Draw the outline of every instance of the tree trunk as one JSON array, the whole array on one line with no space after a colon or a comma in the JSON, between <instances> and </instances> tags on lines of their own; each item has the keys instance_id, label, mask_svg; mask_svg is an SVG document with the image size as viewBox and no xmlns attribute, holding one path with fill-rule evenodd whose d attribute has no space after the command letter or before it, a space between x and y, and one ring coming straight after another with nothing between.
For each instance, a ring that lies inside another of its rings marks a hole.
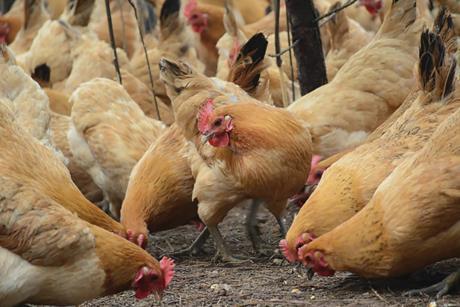
<instances>
[{"instance_id":1,"label":"tree trunk","mask_svg":"<svg viewBox=\"0 0 460 307\"><path fill-rule=\"evenodd\" d=\"M318 22L314 22L318 16L312 0L286 0L286 8L290 17L292 37L293 42L297 42L294 47L294 51L298 67L298 77L302 96L327 83L327 78L321 39Z\"/></svg>"}]
</instances>

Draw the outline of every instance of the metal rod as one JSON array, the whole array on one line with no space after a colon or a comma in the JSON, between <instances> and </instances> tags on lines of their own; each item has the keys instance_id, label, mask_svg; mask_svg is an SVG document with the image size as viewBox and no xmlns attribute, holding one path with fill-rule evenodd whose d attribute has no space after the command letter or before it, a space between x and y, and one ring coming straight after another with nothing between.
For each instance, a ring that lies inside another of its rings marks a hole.
<instances>
[{"instance_id":1,"label":"metal rod","mask_svg":"<svg viewBox=\"0 0 460 307\"><path fill-rule=\"evenodd\" d=\"M109 32L110 36L111 44L114 54L114 63L117 74L119 79L119 83L122 84L122 79L119 64L118 57L113 29L110 7L110 0L105 0L106 11L108 24Z\"/></svg>"},{"instance_id":2,"label":"metal rod","mask_svg":"<svg viewBox=\"0 0 460 307\"><path fill-rule=\"evenodd\" d=\"M292 100L293 101L297 100L296 99L295 92L294 70L293 65L292 50L291 46L293 45L292 43L292 39L290 29L290 16L288 11L286 9L286 17L287 29L288 41L289 47L288 45L289 55L290 68L291 80Z\"/></svg>"},{"instance_id":3,"label":"metal rod","mask_svg":"<svg viewBox=\"0 0 460 307\"><path fill-rule=\"evenodd\" d=\"M161 120L161 118L156 94L154 87L154 84L153 77L151 69L147 51L144 40L143 33L139 20L138 15L137 9L136 5L131 1L133 0L128 0L129 4L133 7L138 26L141 42L142 43L146 61L148 72L151 88L152 93L154 98L154 102L157 114L158 120L162 121Z\"/></svg>"}]
</instances>

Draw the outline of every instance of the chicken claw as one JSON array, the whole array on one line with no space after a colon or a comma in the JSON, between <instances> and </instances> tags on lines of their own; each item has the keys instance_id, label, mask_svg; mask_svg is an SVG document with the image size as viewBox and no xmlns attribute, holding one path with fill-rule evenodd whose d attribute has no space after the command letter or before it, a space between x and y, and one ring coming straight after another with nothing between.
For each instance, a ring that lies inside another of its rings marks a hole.
<instances>
[{"instance_id":1,"label":"chicken claw","mask_svg":"<svg viewBox=\"0 0 460 307\"><path fill-rule=\"evenodd\" d=\"M425 293L426 294L431 294L436 293L436 299L439 299L446 294L452 291L456 287L460 286L460 270L459 270L449 275L444 279L440 282L428 287L420 289L411 290L404 293L405 296L409 296L414 295Z\"/></svg>"},{"instance_id":2,"label":"chicken claw","mask_svg":"<svg viewBox=\"0 0 460 307\"><path fill-rule=\"evenodd\" d=\"M204 244L209 237L210 232L209 232L207 227L205 227L198 236L195 240L188 248L171 253L168 254L169 256L176 257L187 255L192 255L192 256L204 253L202 248Z\"/></svg>"},{"instance_id":3,"label":"chicken claw","mask_svg":"<svg viewBox=\"0 0 460 307\"><path fill-rule=\"evenodd\" d=\"M213 262L223 262L225 263L238 265L241 264L253 262L249 259L240 259L233 256L231 254L228 250L224 240L217 226L209 226L207 227L216 244L217 251L216 254L213 259Z\"/></svg>"}]
</instances>

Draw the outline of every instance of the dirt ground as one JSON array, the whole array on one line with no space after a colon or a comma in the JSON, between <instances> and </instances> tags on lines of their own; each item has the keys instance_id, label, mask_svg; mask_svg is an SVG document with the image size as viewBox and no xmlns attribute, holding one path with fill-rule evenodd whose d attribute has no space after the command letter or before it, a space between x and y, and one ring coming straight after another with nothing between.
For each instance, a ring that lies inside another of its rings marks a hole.
<instances>
[{"instance_id":1,"label":"dirt ground","mask_svg":"<svg viewBox=\"0 0 460 307\"><path fill-rule=\"evenodd\" d=\"M207 306L359 306L427 306L433 300L428 297L405 297L400 294L406 290L426 286L438 281L460 267L460 259L442 262L402 279L381 281L368 281L347 273L339 273L332 277L315 277L309 282L302 267L296 267L281 260L277 247L280 237L275 219L263 210L260 214L260 226L266 252L279 256L257 260L253 263L231 267L221 264L213 264L214 247L212 240L208 240L205 249L208 254L200 257L185 256L176 260L176 273L172 283L163 298L162 305ZM254 256L243 224L246 212L246 208L235 208L221 225L221 230L229 245L237 256ZM157 257L170 251L187 247L199 232L192 226L184 226L174 230L158 233L151 237L148 250ZM152 296L140 301L135 300L132 290L120 294L95 300L85 303L80 307L111 306L160 306ZM436 302L438 306L460 306L460 293L453 295L448 295ZM288 226L292 220L294 209L288 215Z\"/></svg>"}]
</instances>

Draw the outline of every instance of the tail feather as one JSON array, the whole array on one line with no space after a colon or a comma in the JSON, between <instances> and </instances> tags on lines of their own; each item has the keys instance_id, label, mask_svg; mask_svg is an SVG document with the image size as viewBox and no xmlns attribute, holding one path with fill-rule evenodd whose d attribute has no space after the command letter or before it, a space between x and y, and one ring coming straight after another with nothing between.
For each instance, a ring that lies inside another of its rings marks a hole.
<instances>
[{"instance_id":1,"label":"tail feather","mask_svg":"<svg viewBox=\"0 0 460 307\"><path fill-rule=\"evenodd\" d=\"M180 18L179 20L181 4L180 0L166 0L163 4L160 13L160 29L162 38L165 39L171 35L180 25Z\"/></svg>"},{"instance_id":2,"label":"tail feather","mask_svg":"<svg viewBox=\"0 0 460 307\"><path fill-rule=\"evenodd\" d=\"M452 54L457 52L457 39L455 31L452 17L449 11L445 8L441 8L438 13L434 21L433 28L433 32L438 34L441 38L444 43L447 52Z\"/></svg>"},{"instance_id":3,"label":"tail feather","mask_svg":"<svg viewBox=\"0 0 460 307\"><path fill-rule=\"evenodd\" d=\"M230 70L228 80L238 85L247 92L250 93L256 89L259 84L260 76L261 72L268 66L263 61L267 48L268 42L262 33L257 33L247 41L245 45L241 49L235 62Z\"/></svg>"},{"instance_id":4,"label":"tail feather","mask_svg":"<svg viewBox=\"0 0 460 307\"><path fill-rule=\"evenodd\" d=\"M456 61L455 56L456 46L453 46L451 34L453 26L449 13L441 10L435 21L433 32L426 30L422 33L420 42L418 71L419 86L423 91L432 93L432 101L436 101L446 97L454 90L455 82L455 77ZM447 44L450 44L450 49L445 48Z\"/></svg>"},{"instance_id":5,"label":"tail feather","mask_svg":"<svg viewBox=\"0 0 460 307\"><path fill-rule=\"evenodd\" d=\"M408 28L412 26L415 22L417 18L416 0L393 0L391 6L386 14L383 22L379 30L378 34L383 35L391 33L403 33Z\"/></svg>"}]
</instances>

